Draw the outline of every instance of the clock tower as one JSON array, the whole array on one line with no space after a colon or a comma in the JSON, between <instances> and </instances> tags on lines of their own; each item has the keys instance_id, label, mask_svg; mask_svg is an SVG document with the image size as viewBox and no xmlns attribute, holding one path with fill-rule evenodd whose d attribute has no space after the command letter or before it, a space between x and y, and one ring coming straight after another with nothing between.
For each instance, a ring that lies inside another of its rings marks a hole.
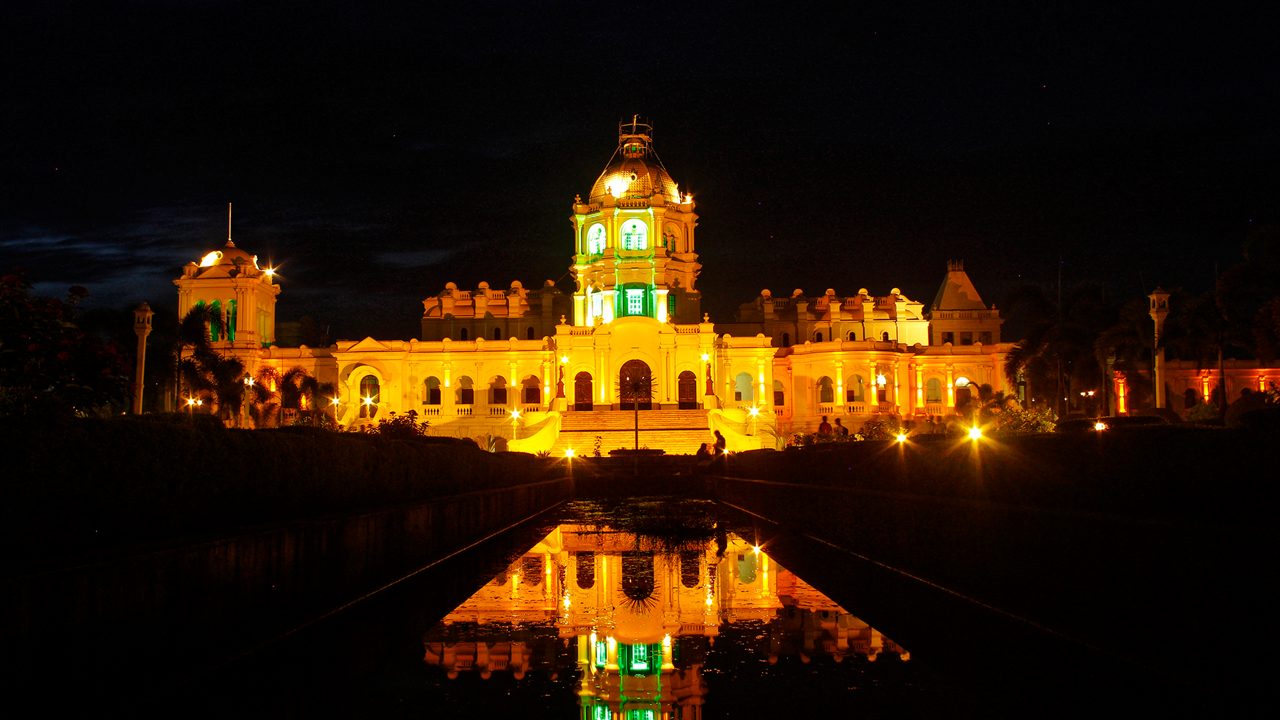
<instances>
[{"instance_id":1,"label":"clock tower","mask_svg":"<svg viewBox=\"0 0 1280 720\"><path fill-rule=\"evenodd\" d=\"M634 118L619 125L618 145L608 164L597 178L587 199L576 196L571 219L574 228L575 246L572 269L576 282L573 302L575 326L605 325L620 317L645 316L664 322L695 323L701 320L700 295L695 286L700 269L694 236L697 217L691 193L682 193L654 151L651 125Z\"/></svg>"}]
</instances>

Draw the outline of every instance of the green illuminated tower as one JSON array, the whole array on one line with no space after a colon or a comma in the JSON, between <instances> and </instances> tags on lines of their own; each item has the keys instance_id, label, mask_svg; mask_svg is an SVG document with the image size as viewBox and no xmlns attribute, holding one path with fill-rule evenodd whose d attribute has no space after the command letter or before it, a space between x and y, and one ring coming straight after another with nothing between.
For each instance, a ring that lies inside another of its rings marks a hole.
<instances>
[{"instance_id":1,"label":"green illuminated tower","mask_svg":"<svg viewBox=\"0 0 1280 720\"><path fill-rule=\"evenodd\" d=\"M579 196L575 198L572 220L575 235L574 274L576 280L573 323L580 326L605 324L621 316L646 316L665 322L695 323L701 321L700 296L694 285L700 270L694 239L697 216L691 192L682 193L652 148L652 126L635 118L620 125L618 145L612 158L596 180L586 201Z\"/></svg>"}]
</instances>

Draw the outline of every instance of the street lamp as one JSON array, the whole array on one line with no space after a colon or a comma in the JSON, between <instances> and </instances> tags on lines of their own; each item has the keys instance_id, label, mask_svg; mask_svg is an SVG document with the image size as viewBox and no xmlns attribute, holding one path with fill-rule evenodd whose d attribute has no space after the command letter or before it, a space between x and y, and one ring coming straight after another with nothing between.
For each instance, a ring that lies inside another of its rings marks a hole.
<instances>
[{"instance_id":1,"label":"street lamp","mask_svg":"<svg viewBox=\"0 0 1280 720\"><path fill-rule=\"evenodd\" d=\"M519 420L521 416L521 412L517 409L513 409L510 414L513 428L513 433L512 440L519 439L518 434Z\"/></svg>"},{"instance_id":2,"label":"street lamp","mask_svg":"<svg viewBox=\"0 0 1280 720\"><path fill-rule=\"evenodd\" d=\"M338 409L340 404L340 400L338 396L333 396L330 400L330 404L333 410L333 418L334 426L336 427L338 423Z\"/></svg>"},{"instance_id":3,"label":"street lamp","mask_svg":"<svg viewBox=\"0 0 1280 720\"><path fill-rule=\"evenodd\" d=\"M757 420L759 413L759 406L751 406L748 410L752 423L752 435L755 435L756 431L756 426Z\"/></svg>"}]
</instances>

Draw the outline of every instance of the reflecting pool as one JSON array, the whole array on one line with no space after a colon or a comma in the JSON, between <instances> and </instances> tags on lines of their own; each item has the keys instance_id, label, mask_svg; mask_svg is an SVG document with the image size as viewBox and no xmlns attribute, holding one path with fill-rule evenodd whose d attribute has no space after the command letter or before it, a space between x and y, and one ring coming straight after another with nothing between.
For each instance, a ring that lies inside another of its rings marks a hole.
<instances>
[{"instance_id":1,"label":"reflecting pool","mask_svg":"<svg viewBox=\"0 0 1280 720\"><path fill-rule=\"evenodd\" d=\"M711 717L770 717L799 710L873 709L921 705L940 688L927 689L928 678L913 667L909 652L773 560L766 547L757 546L749 528L735 526L708 503L652 500L606 508L594 503L573 503L564 520L423 635L423 659L442 707L475 712L519 707L527 717L647 720Z\"/></svg>"}]
</instances>

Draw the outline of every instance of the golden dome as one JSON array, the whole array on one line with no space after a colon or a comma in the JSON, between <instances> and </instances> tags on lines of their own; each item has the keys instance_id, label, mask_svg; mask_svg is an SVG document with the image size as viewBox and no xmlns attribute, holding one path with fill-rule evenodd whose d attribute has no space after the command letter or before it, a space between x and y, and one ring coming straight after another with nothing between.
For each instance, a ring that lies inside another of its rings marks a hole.
<instances>
[{"instance_id":1,"label":"golden dome","mask_svg":"<svg viewBox=\"0 0 1280 720\"><path fill-rule=\"evenodd\" d=\"M649 198L656 194L661 196L668 202L680 202L678 185L671 177L652 148L652 126L634 119L630 122L621 124L619 128L619 143L614 155L594 184L588 200L593 203L604 201L605 197L621 198Z\"/></svg>"}]
</instances>

